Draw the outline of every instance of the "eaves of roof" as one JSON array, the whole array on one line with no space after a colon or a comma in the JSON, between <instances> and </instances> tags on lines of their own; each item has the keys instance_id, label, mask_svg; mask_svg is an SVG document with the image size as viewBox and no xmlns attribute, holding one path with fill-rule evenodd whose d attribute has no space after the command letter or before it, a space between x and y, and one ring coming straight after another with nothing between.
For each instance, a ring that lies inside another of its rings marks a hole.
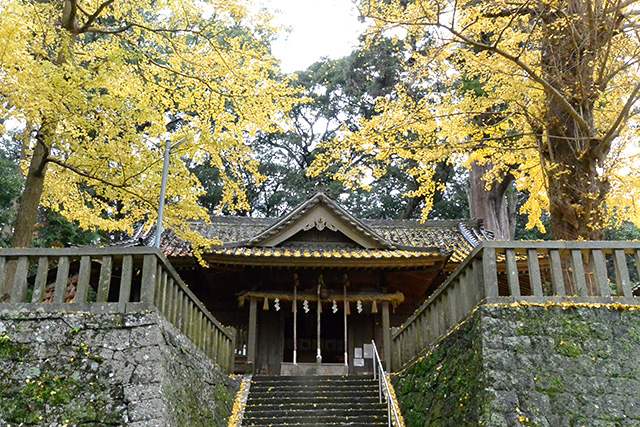
<instances>
[{"instance_id":1,"label":"eaves of roof","mask_svg":"<svg viewBox=\"0 0 640 427\"><path fill-rule=\"evenodd\" d=\"M328 208L335 216L343 221L366 238L370 240L381 249L395 249L395 245L386 240L363 222L355 217L324 194L324 192L320 191L310 198L296 207L293 211L276 222L252 238L247 242L247 246L261 246L262 243L276 236L285 230L316 206L322 204Z\"/></svg>"}]
</instances>

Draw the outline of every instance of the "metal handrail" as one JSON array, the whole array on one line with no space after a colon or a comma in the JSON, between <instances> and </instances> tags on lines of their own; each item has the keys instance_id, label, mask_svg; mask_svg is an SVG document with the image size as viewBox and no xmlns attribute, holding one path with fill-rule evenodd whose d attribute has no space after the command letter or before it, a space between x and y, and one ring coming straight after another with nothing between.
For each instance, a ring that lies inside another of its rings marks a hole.
<instances>
[{"instance_id":1,"label":"metal handrail","mask_svg":"<svg viewBox=\"0 0 640 427\"><path fill-rule=\"evenodd\" d=\"M388 414L388 423L389 427L395 426L398 427L404 427L400 420L400 411L395 401L392 397L390 386L374 341L372 340L373 349L374 351L373 370L374 380L378 378L379 398L379 402L382 403L382 397L385 396Z\"/></svg>"}]
</instances>

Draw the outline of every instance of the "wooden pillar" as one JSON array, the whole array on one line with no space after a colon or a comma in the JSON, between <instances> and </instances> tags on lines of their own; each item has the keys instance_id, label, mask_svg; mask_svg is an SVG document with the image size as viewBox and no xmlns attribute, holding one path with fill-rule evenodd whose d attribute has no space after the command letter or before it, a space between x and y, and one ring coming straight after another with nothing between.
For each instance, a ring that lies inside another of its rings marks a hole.
<instances>
[{"instance_id":1,"label":"wooden pillar","mask_svg":"<svg viewBox=\"0 0 640 427\"><path fill-rule=\"evenodd\" d=\"M249 316L249 329L248 333L247 354L247 361L251 366L252 372L255 372L256 352L257 324L257 299L254 297L250 297Z\"/></svg>"},{"instance_id":2,"label":"wooden pillar","mask_svg":"<svg viewBox=\"0 0 640 427\"><path fill-rule=\"evenodd\" d=\"M382 305L382 326L383 332L383 353L384 359L386 363L386 368L387 372L390 372L392 367L391 360L391 332L390 325L389 302L385 300Z\"/></svg>"},{"instance_id":3,"label":"wooden pillar","mask_svg":"<svg viewBox=\"0 0 640 427\"><path fill-rule=\"evenodd\" d=\"M297 274L294 274L294 295L292 308L293 314L293 364L297 366L297 290L299 283Z\"/></svg>"},{"instance_id":4,"label":"wooden pillar","mask_svg":"<svg viewBox=\"0 0 640 427\"><path fill-rule=\"evenodd\" d=\"M320 275L318 280L317 293L317 341L316 358L316 362L318 365L322 363L321 346L321 313L322 309L321 302L321 286L323 282L322 275Z\"/></svg>"},{"instance_id":5,"label":"wooden pillar","mask_svg":"<svg viewBox=\"0 0 640 427\"><path fill-rule=\"evenodd\" d=\"M347 294L347 288L349 284L347 276L345 272L344 278L343 291L343 297L344 299L343 304L344 336L344 364L348 371L349 362L348 333L348 315L347 311L348 307Z\"/></svg>"}]
</instances>

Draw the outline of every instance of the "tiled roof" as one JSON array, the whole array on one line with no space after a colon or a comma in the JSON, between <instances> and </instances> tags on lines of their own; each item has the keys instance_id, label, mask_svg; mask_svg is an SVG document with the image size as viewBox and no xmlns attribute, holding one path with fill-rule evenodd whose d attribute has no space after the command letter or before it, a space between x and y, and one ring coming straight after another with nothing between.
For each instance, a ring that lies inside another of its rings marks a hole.
<instances>
[{"instance_id":1,"label":"tiled roof","mask_svg":"<svg viewBox=\"0 0 640 427\"><path fill-rule=\"evenodd\" d=\"M350 252L354 258L360 256L376 257L386 252L390 257L407 256L417 256L408 254L415 253L421 256L434 255L434 251L427 248L437 248L443 253L452 252L450 260L454 262L461 262L481 240L493 240L493 235L482 228L482 222L478 220L456 221L428 221L424 223L408 220L361 220L365 225L379 235L396 246L396 250L366 250L360 249L352 250L338 249L336 257L347 257L344 252ZM213 217L209 225L201 222L193 223L193 228L209 239L218 237L225 245L212 248L211 253L239 256L286 256L303 258L305 248L311 257L326 256L333 248L306 246L300 255L296 255L301 248L274 248L246 247L243 243L249 241L256 235L274 225L278 219L268 218L228 217ZM189 244L171 231L164 231L161 241L161 250L170 257L190 256ZM145 240L153 240L153 229L139 237Z\"/></svg>"},{"instance_id":2,"label":"tiled roof","mask_svg":"<svg viewBox=\"0 0 640 427\"><path fill-rule=\"evenodd\" d=\"M233 258L237 262L249 258L301 260L326 260L387 259L400 258L405 259L448 258L455 263L461 262L481 240L493 240L493 234L483 229L481 220L453 221L427 221L422 223L411 220L359 220L345 210L320 190L282 218L212 217L209 224L202 222L192 222L192 229L207 238L220 240L222 245L214 246L204 253L220 259L226 257ZM308 229L306 221L311 221L310 226L318 226L317 220L323 221L318 230L323 231L326 221L332 222L334 229L341 227L354 238L359 240L360 244L329 241L324 241L317 237L307 241L288 240L287 236ZM169 257L191 257L190 245L171 230L165 230L161 239L161 250ZM155 227L136 234L131 242L145 243L154 240ZM320 218L312 216L315 208L321 205L323 210Z\"/></svg>"},{"instance_id":3,"label":"tiled roof","mask_svg":"<svg viewBox=\"0 0 640 427\"><path fill-rule=\"evenodd\" d=\"M466 257L481 240L493 240L493 234L483 229L481 220L453 221L427 221L423 223L410 220L364 220L368 225L380 235L394 244L411 247L437 247L443 252L452 252L451 261L460 262Z\"/></svg>"}]
</instances>

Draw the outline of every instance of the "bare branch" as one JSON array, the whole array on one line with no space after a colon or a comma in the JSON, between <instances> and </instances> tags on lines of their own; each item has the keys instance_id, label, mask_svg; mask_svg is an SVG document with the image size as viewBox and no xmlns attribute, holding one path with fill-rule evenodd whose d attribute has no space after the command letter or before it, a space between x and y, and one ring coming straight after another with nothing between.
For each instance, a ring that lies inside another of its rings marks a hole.
<instances>
[{"instance_id":1,"label":"bare branch","mask_svg":"<svg viewBox=\"0 0 640 427\"><path fill-rule=\"evenodd\" d=\"M100 15L105 8L112 4L115 0L107 0L103 3L102 3L92 15L90 15L85 23L78 31L80 33L88 32L87 31L93 24L93 23Z\"/></svg>"},{"instance_id":2,"label":"bare branch","mask_svg":"<svg viewBox=\"0 0 640 427\"><path fill-rule=\"evenodd\" d=\"M627 101L608 131L603 138L600 146L604 147L608 147L615 138L619 135L620 131L623 126L627 121L632 107L639 98L640 90L640 82L634 88Z\"/></svg>"},{"instance_id":3,"label":"bare branch","mask_svg":"<svg viewBox=\"0 0 640 427\"><path fill-rule=\"evenodd\" d=\"M142 196L130 190L126 184L117 184L109 181L103 178L98 177L85 172L72 165L70 165L61 160L56 158L50 157L47 158L47 162L53 163L64 168L69 170L74 173L85 178L99 182L103 184L111 187L120 189L126 193L131 195L147 204L155 209L157 204L154 203Z\"/></svg>"},{"instance_id":4,"label":"bare branch","mask_svg":"<svg viewBox=\"0 0 640 427\"><path fill-rule=\"evenodd\" d=\"M526 5L528 5L530 0L526 0L528 1L522 5L516 12L511 15L509 20L507 24L503 26L503 27L495 41L494 46L497 47L507 29L509 29L512 25L517 16L520 14L521 10L524 10Z\"/></svg>"},{"instance_id":5,"label":"bare branch","mask_svg":"<svg viewBox=\"0 0 640 427\"><path fill-rule=\"evenodd\" d=\"M119 29L112 30L108 30L95 27L89 27L85 32L89 33L106 34L119 34L127 31L132 28L133 24L128 24L123 27Z\"/></svg>"}]
</instances>

